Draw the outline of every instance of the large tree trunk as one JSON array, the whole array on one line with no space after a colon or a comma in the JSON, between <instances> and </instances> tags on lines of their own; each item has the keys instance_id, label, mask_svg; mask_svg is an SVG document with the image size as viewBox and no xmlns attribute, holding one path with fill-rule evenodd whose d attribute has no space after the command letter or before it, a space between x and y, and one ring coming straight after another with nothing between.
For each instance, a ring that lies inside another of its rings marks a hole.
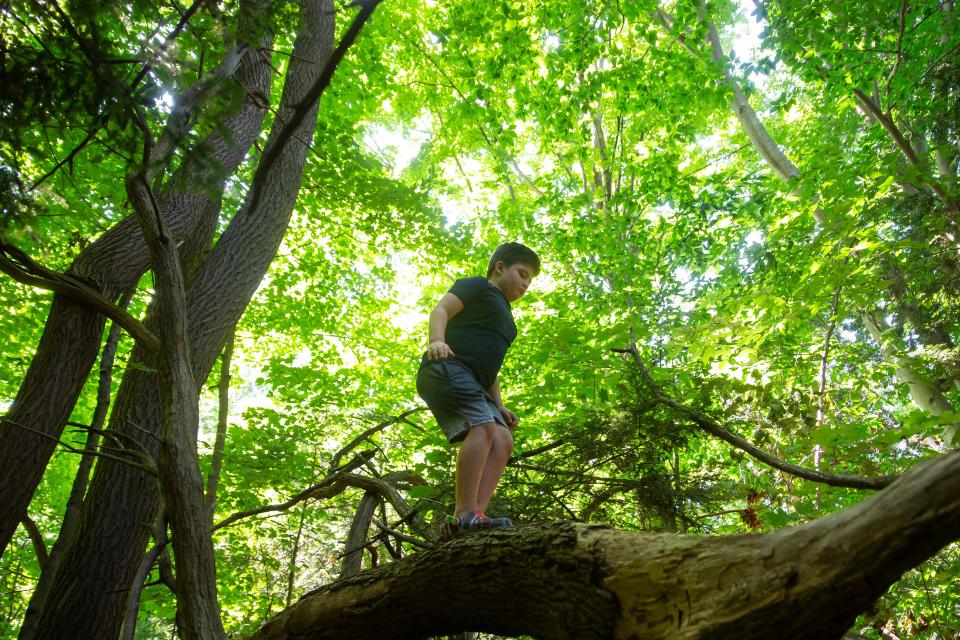
<instances>
[{"instance_id":1,"label":"large tree trunk","mask_svg":"<svg viewBox=\"0 0 960 640\"><path fill-rule=\"evenodd\" d=\"M0 429L0 555L7 546L36 489L99 351L105 319L100 313L58 294L54 299L38 348L16 397ZM220 200L207 194L221 192L226 179L238 168L260 131L266 110L272 70L269 59L258 46L249 48L234 78L247 92L241 110L223 123L228 134L213 133L203 141L210 161L205 170L188 161L172 177L161 202L165 220L175 238L184 240L180 255L191 255L210 244L220 210ZM136 219L132 215L117 224L78 256L68 271L93 287L110 300L134 288L149 266L149 255Z\"/></svg>"},{"instance_id":2,"label":"large tree trunk","mask_svg":"<svg viewBox=\"0 0 960 640\"><path fill-rule=\"evenodd\" d=\"M698 638L824 640L841 637L857 616L886 591L901 574L960 537L960 451L924 463L869 500L805 525L767 533L720 537L636 533L583 524L533 525L463 537L436 548L315 590L270 621L253 636L254 640L414 638L472 629L494 633L556 639L629 638L665 639Z\"/></svg>"},{"instance_id":3,"label":"large tree trunk","mask_svg":"<svg viewBox=\"0 0 960 640\"><path fill-rule=\"evenodd\" d=\"M126 596L147 542L148 524L153 521L159 503L156 479L130 466L102 460L97 466L90 494L84 505L79 530L50 594L49 605L41 615L38 637L69 637L114 638L120 628ZM312 139L317 110L316 102L269 168L259 168L253 182L263 185L254 207L250 195L186 289L189 340L195 384L205 381L225 340L254 293L275 254L284 233L299 190L308 141ZM280 108L264 153L268 153L294 108L317 79L332 50L334 7L331 0L304 1L304 25L293 49ZM111 420L111 428L138 441L154 457L162 422L162 408L152 362L141 349L136 349L130 361L149 365L127 369Z\"/></svg>"},{"instance_id":4,"label":"large tree trunk","mask_svg":"<svg viewBox=\"0 0 960 640\"><path fill-rule=\"evenodd\" d=\"M80 461L67 503L57 540L52 549L48 561L43 565L40 577L28 604L19 635L20 640L33 640L37 617L43 606L63 556L64 551L74 531L88 484L94 461L92 454L97 448L100 438L99 433L104 427L109 409L113 376L114 359L122 330L116 323L112 323L102 354L99 375L97 401L84 448L91 455L85 455ZM121 306L125 309L131 298L128 293L121 302Z\"/></svg>"}]
</instances>

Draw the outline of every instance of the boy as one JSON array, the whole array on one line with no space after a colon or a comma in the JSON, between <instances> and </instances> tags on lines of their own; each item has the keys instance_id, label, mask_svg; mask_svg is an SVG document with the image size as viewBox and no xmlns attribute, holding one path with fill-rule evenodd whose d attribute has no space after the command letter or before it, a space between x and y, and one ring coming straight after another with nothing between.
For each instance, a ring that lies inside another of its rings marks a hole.
<instances>
[{"instance_id":1,"label":"boy","mask_svg":"<svg viewBox=\"0 0 960 640\"><path fill-rule=\"evenodd\" d=\"M431 313L429 321L429 346L422 359L417 376L417 392L428 405L450 443L462 442L456 465L456 499L454 531L507 527L512 524L508 518L488 518L484 511L497 485L513 449L512 431L518 424L518 418L505 407L500 392L497 376L507 350L517 334L509 304L521 298L540 269L540 260L535 252L520 243L505 243L496 248L489 262L486 278L476 277L457 280Z\"/></svg>"}]
</instances>

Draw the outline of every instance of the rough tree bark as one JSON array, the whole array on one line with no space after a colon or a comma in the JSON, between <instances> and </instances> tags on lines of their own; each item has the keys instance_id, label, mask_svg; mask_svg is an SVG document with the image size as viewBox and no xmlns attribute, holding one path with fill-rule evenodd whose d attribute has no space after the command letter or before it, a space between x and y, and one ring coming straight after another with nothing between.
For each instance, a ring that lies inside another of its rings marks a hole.
<instances>
[{"instance_id":1,"label":"rough tree bark","mask_svg":"<svg viewBox=\"0 0 960 640\"><path fill-rule=\"evenodd\" d=\"M163 417L157 468L167 517L174 533L173 544L176 561L177 585L177 625L182 640L221 640L225 638L217 597L215 562L209 519L206 510L202 479L197 460L197 433L199 426L199 392L193 376L188 338L184 278L175 241L164 224L160 210L155 209L145 175L136 173L127 180L128 196L139 217L145 240L150 250L155 284L154 302L158 315L160 350L158 355L157 376L162 399Z\"/></svg>"},{"instance_id":2,"label":"rough tree bark","mask_svg":"<svg viewBox=\"0 0 960 640\"><path fill-rule=\"evenodd\" d=\"M318 106L315 99L301 123L281 146L276 143L295 108L320 76L332 49L334 10L331 0L303 1L303 23L292 53L278 113L263 155L273 151L275 160L266 168L262 162L254 177L254 185L261 185L257 199L250 196L186 286L187 329L195 385L205 381L228 334L242 314L274 256L285 231L299 189L308 143L312 139ZM83 508L80 526L51 592L50 603L41 614L38 637L115 638L121 625L126 595L146 545L148 530L160 502L155 479L128 465L99 462L91 489ZM140 349L135 349L130 362L147 366L131 366L126 370L111 420L111 428L136 440L155 456L162 422L162 409L152 360ZM156 316L152 306L147 316Z\"/></svg>"},{"instance_id":3,"label":"rough tree bark","mask_svg":"<svg viewBox=\"0 0 960 640\"><path fill-rule=\"evenodd\" d=\"M0 555L6 548L36 489L95 360L101 343L104 319L98 312L58 294L54 299L34 358L8 414L0 422ZM220 198L211 199L207 191L220 193L226 180L238 168L261 129L268 102L271 72L270 61L260 48L269 46L268 39L248 48L234 79L247 92L239 112L222 123L228 135L213 133L204 140L208 163L202 167L188 161L175 173L159 198L166 223L176 239L185 241L180 254L191 256L210 244L220 209ZM149 265L149 255L136 219L132 215L120 222L77 256L68 271L112 300L124 292L132 290ZM253 2L243 2L239 21L243 23L245 14L258 14Z\"/></svg>"},{"instance_id":4,"label":"rough tree bark","mask_svg":"<svg viewBox=\"0 0 960 640\"><path fill-rule=\"evenodd\" d=\"M33 640L37 617L43 607L54 577L57 573L67 542L71 537L76 525L83 499L86 492L94 460L92 453L96 451L99 443L99 433L105 423L110 402L114 360L120 337L120 327L114 322L111 326L101 357L99 372L97 401L84 448L90 455L83 456L78 467L67 503L57 540L54 545L48 562L43 566L40 578L28 605L19 636L19 640ZM123 296L120 306L125 309L131 298L129 293Z\"/></svg>"},{"instance_id":5,"label":"rough tree bark","mask_svg":"<svg viewBox=\"0 0 960 640\"><path fill-rule=\"evenodd\" d=\"M318 588L265 624L251 640L414 638L472 629L494 633L556 639L646 638L650 639L729 638L820 640L842 637L857 616L889 588L901 574L960 537L960 451L921 464L882 492L848 509L804 525L769 533L719 537L636 533L583 524L534 525L467 536L391 564Z\"/></svg>"}]
</instances>

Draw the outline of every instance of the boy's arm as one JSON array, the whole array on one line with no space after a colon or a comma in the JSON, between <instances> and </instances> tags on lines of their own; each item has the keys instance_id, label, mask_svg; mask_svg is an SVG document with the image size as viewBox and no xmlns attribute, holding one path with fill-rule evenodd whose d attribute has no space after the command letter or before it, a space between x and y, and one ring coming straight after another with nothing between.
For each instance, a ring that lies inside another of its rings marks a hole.
<instances>
[{"instance_id":1,"label":"boy's arm","mask_svg":"<svg viewBox=\"0 0 960 640\"><path fill-rule=\"evenodd\" d=\"M451 357L455 355L445 341L445 331L449 320L460 312L464 307L463 303L455 294L447 293L432 311L429 317L429 344L426 354L427 360L437 360Z\"/></svg>"},{"instance_id":2,"label":"boy's arm","mask_svg":"<svg viewBox=\"0 0 960 640\"><path fill-rule=\"evenodd\" d=\"M505 407L501 394L499 384L499 380L495 380L492 385L488 388L487 392L493 400L502 416L506 421L509 428L514 429L518 423L518 419L514 413Z\"/></svg>"}]
</instances>

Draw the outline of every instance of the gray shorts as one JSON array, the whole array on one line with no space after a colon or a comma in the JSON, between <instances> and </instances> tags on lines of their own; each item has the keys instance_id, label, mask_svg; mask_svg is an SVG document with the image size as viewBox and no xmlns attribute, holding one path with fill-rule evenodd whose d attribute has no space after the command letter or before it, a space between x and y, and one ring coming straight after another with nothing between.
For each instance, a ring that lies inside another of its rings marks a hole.
<instances>
[{"instance_id":1,"label":"gray shorts","mask_svg":"<svg viewBox=\"0 0 960 640\"><path fill-rule=\"evenodd\" d=\"M417 374L417 392L427 404L450 443L462 441L471 427L483 424L496 423L508 428L495 403L467 366L455 359L423 362Z\"/></svg>"}]
</instances>

